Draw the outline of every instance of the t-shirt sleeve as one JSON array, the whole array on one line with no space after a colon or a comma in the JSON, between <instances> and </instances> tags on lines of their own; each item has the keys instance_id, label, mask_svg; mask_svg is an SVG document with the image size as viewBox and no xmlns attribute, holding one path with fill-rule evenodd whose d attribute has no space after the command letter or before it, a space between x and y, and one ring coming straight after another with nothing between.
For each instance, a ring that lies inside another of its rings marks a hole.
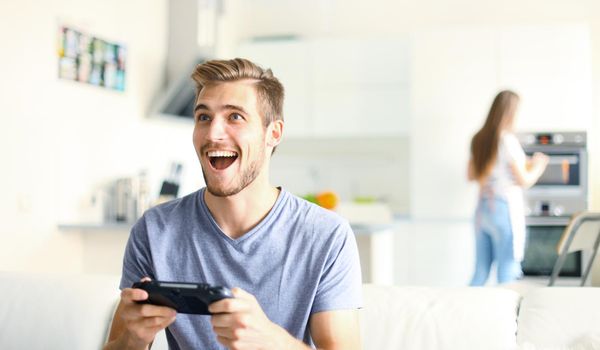
<instances>
[{"instance_id":1,"label":"t-shirt sleeve","mask_svg":"<svg viewBox=\"0 0 600 350\"><path fill-rule=\"evenodd\" d=\"M147 230L146 227L145 217L142 217L132 228L125 250L123 261L123 266L122 275L120 283L120 289L130 288L134 282L138 281L143 277L155 278Z\"/></svg>"},{"instance_id":2,"label":"t-shirt sleeve","mask_svg":"<svg viewBox=\"0 0 600 350\"><path fill-rule=\"evenodd\" d=\"M506 150L506 154L509 161L515 162L515 163L524 165L526 161L526 156L521 145L520 144L517 138L514 134L505 134L502 139L504 146Z\"/></svg>"},{"instance_id":3,"label":"t-shirt sleeve","mask_svg":"<svg viewBox=\"0 0 600 350\"><path fill-rule=\"evenodd\" d=\"M334 235L333 241L328 252L322 274L318 285L314 303L310 314L318 312L325 311L347 309L356 309L362 307L362 288L360 262L355 237L348 223L340 225Z\"/></svg>"}]
</instances>

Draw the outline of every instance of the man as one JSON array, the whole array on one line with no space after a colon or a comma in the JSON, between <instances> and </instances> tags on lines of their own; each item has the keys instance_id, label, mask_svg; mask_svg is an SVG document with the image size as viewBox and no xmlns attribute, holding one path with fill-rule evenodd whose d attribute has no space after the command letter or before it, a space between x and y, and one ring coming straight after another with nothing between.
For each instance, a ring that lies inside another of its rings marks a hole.
<instances>
[{"instance_id":1,"label":"man","mask_svg":"<svg viewBox=\"0 0 600 350\"><path fill-rule=\"evenodd\" d=\"M170 348L175 349L254 349L307 349L314 345L321 349L360 349L360 341L357 309L361 306L361 277L356 242L348 223L336 215L269 184L270 156L281 139L283 131L283 87L270 70L264 70L248 60L236 59L225 61L210 61L198 66L192 76L197 85L193 143L201 165L206 187L187 196L150 209L133 227L124 258L121 301L117 310L106 349L147 349L158 332L165 328ZM232 287L234 298L218 301L209 306L212 316L176 314L171 308L134 303L147 298L146 291L130 288L132 283L143 278L171 281L199 282Z\"/></svg>"}]
</instances>

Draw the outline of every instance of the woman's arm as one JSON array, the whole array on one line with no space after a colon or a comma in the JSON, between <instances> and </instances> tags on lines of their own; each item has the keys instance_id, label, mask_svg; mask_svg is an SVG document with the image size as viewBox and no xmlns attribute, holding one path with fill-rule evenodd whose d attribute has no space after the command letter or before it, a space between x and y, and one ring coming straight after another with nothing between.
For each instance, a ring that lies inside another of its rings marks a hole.
<instances>
[{"instance_id":1,"label":"woman's arm","mask_svg":"<svg viewBox=\"0 0 600 350\"><path fill-rule=\"evenodd\" d=\"M539 178L543 173L547 166L549 161L549 157L543 153L537 152L525 163L518 163L513 161L511 164L512 171L515 178L517 184L525 188L531 187Z\"/></svg>"}]
</instances>

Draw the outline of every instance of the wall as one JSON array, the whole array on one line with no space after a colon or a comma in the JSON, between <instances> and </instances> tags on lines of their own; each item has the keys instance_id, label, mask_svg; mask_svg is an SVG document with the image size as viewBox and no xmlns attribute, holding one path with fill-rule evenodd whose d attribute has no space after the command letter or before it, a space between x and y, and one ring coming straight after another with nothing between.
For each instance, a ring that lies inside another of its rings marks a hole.
<instances>
[{"instance_id":1,"label":"wall","mask_svg":"<svg viewBox=\"0 0 600 350\"><path fill-rule=\"evenodd\" d=\"M66 221L78 222L81 207L89 200L93 188L116 177L134 175L141 169L148 169L153 192L155 191L171 160L183 160L187 168L184 192L199 186L202 182L191 143L191 124L148 118L148 110L163 81L166 40L166 0L138 1L71 1L65 0L43 1L0 2L0 40L3 44L0 91L1 100L0 157L3 161L0 177L5 185L0 211L2 218L0 230L0 269L63 271L84 271L85 251L94 247L83 244L89 240L82 233L58 231L57 225ZM59 24L66 24L100 37L125 44L128 50L126 91L122 93L57 78L57 32ZM123 244L116 239L112 249L118 257Z\"/></svg>"}]
</instances>

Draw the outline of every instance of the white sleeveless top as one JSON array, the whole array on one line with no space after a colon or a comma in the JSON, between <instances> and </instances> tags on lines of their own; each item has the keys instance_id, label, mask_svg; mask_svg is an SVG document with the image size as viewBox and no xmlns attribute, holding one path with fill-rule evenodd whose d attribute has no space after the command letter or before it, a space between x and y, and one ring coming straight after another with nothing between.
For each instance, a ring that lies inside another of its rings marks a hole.
<instances>
[{"instance_id":1,"label":"white sleeveless top","mask_svg":"<svg viewBox=\"0 0 600 350\"><path fill-rule=\"evenodd\" d=\"M483 193L493 193L493 196L507 199L507 195L513 191L515 186L522 188L517 184L512 171L511 163L524 164L526 160L526 156L515 135L511 133L506 132L501 135L499 142L497 158L492 170L485 183Z\"/></svg>"}]
</instances>

